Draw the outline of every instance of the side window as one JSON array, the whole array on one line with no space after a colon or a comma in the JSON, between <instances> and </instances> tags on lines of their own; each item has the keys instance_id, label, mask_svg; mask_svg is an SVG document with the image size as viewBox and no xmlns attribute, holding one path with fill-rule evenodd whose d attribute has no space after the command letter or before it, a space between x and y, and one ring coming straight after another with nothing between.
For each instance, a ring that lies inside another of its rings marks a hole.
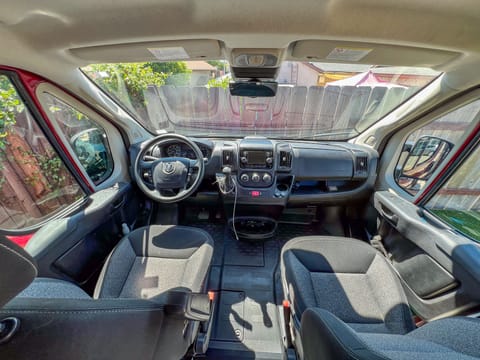
<instances>
[{"instance_id":1,"label":"side window","mask_svg":"<svg viewBox=\"0 0 480 360\"><path fill-rule=\"evenodd\" d=\"M410 134L403 147L402 155L400 157L395 170L395 180L399 186L412 195L417 194L425 185L433 174L441 165L451 150L459 141L470 126L480 110L480 100L477 100L442 116Z\"/></svg>"},{"instance_id":2,"label":"side window","mask_svg":"<svg viewBox=\"0 0 480 360\"><path fill-rule=\"evenodd\" d=\"M98 185L110 176L113 170L113 160L106 133L104 129L97 123L81 112L52 95L45 92L42 95L47 113L52 121L54 121L65 138L66 143L70 144L71 147L85 171L95 185Z\"/></svg>"},{"instance_id":3,"label":"side window","mask_svg":"<svg viewBox=\"0 0 480 360\"><path fill-rule=\"evenodd\" d=\"M476 241L480 242L480 181L479 177L480 171L480 146L477 146L473 153L469 157L454 173L450 178L426 204L425 206L429 211L460 232Z\"/></svg>"},{"instance_id":4,"label":"side window","mask_svg":"<svg viewBox=\"0 0 480 360\"><path fill-rule=\"evenodd\" d=\"M15 230L31 227L39 224L86 195L70 173L41 130L22 101L13 85L5 75L0 75L0 229Z\"/></svg>"}]
</instances>

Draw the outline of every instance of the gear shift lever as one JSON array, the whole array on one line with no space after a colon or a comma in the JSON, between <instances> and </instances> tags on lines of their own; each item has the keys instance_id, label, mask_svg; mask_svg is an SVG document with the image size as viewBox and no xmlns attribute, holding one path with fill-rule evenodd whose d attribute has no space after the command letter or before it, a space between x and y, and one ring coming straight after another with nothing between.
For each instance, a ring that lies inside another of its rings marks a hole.
<instances>
[{"instance_id":1,"label":"gear shift lever","mask_svg":"<svg viewBox=\"0 0 480 360\"><path fill-rule=\"evenodd\" d=\"M222 169L222 173L216 173L216 183L218 184L220 192L224 195L233 194L234 196L234 200L232 216L232 225L233 231L237 240L239 240L238 234L237 234L235 226L235 216L237 199L238 195L236 186L236 182L231 174L232 170L230 166L226 166Z\"/></svg>"},{"instance_id":2,"label":"gear shift lever","mask_svg":"<svg viewBox=\"0 0 480 360\"><path fill-rule=\"evenodd\" d=\"M222 172L225 176L225 189L227 193L231 192L232 191L234 186L231 174L232 170L231 167L227 166L225 166L222 170Z\"/></svg>"}]
</instances>

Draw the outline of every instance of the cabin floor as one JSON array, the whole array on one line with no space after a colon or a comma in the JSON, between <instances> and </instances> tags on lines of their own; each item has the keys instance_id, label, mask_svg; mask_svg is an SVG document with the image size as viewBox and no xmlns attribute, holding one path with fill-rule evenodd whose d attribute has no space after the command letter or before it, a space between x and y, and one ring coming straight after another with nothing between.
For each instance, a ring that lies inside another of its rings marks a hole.
<instances>
[{"instance_id":1,"label":"cabin floor","mask_svg":"<svg viewBox=\"0 0 480 360\"><path fill-rule=\"evenodd\" d=\"M211 338L207 358L212 360L219 359L285 359L283 343L283 316L281 307L283 295L280 277L280 254L282 246L289 240L295 237L310 235L344 235L341 225L321 226L317 223L305 224L279 223L276 235L270 240L263 242L237 241L232 232L225 222L197 221L188 223L188 225L203 229L210 233L214 240L215 245L208 289L216 291L218 295Z\"/></svg>"}]
</instances>

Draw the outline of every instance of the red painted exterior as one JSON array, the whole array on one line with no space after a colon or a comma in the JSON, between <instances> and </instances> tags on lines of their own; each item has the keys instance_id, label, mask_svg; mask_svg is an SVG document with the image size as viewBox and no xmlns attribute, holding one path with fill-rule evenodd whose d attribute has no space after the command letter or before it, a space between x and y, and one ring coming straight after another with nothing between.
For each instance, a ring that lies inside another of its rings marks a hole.
<instances>
[{"instance_id":1,"label":"red painted exterior","mask_svg":"<svg viewBox=\"0 0 480 360\"><path fill-rule=\"evenodd\" d=\"M0 66L0 70L6 70L14 72L18 75L29 96L36 108L39 112L47 125L50 131L57 141L62 150L74 168L76 172L91 192L94 190L91 186L87 178L86 178L59 136L50 120L41 105L36 95L36 88L42 83L52 83L38 75L23 70L5 66ZM7 236L8 239L22 247L25 246L34 234L32 234L17 236Z\"/></svg>"}]
</instances>

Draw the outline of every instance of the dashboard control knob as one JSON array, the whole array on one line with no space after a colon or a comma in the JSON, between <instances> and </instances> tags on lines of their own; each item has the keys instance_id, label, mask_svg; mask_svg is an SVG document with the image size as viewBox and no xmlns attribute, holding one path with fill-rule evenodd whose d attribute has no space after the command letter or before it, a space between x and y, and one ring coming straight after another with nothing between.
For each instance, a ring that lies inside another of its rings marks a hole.
<instances>
[{"instance_id":1,"label":"dashboard control knob","mask_svg":"<svg viewBox=\"0 0 480 360\"><path fill-rule=\"evenodd\" d=\"M273 162L273 158L271 157L267 157L266 159L266 163L269 165L271 165Z\"/></svg>"},{"instance_id":2,"label":"dashboard control knob","mask_svg":"<svg viewBox=\"0 0 480 360\"><path fill-rule=\"evenodd\" d=\"M246 183L247 182L249 181L249 177L247 173L246 175L245 173L241 175L240 179L241 181Z\"/></svg>"},{"instance_id":3,"label":"dashboard control knob","mask_svg":"<svg viewBox=\"0 0 480 360\"><path fill-rule=\"evenodd\" d=\"M242 156L240 160L241 162L241 163L245 164L249 161L248 160L245 156Z\"/></svg>"},{"instance_id":4,"label":"dashboard control knob","mask_svg":"<svg viewBox=\"0 0 480 360\"><path fill-rule=\"evenodd\" d=\"M259 174L255 173L253 173L252 178L251 178L253 182L258 182L260 181L260 177Z\"/></svg>"},{"instance_id":5,"label":"dashboard control knob","mask_svg":"<svg viewBox=\"0 0 480 360\"><path fill-rule=\"evenodd\" d=\"M265 173L262 178L263 182L268 183L270 183L272 179L271 175L267 173Z\"/></svg>"}]
</instances>

